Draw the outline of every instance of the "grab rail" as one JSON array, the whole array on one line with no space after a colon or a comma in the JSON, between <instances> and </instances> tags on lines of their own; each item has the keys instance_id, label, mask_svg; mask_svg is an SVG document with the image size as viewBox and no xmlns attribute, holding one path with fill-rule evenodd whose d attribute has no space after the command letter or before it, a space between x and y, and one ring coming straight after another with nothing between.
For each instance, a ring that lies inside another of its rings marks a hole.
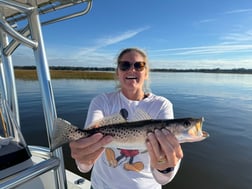
<instances>
[{"instance_id":1,"label":"grab rail","mask_svg":"<svg viewBox=\"0 0 252 189\"><path fill-rule=\"evenodd\" d=\"M46 2L35 0L36 2L39 14L46 14L53 11L58 11L58 10L66 8L83 3L87 3L86 7L80 11L78 12L73 13L46 21L45 24L49 24L69 19L76 17L81 16L89 12L92 6L92 0L49 0ZM35 7L30 6L24 3L22 3L12 0L7 0L9 1L4 0L0 0L0 5L4 3L4 6L19 11L7 14L6 17L9 23L12 23L20 21L27 18L26 14L30 11L32 11Z\"/></svg>"},{"instance_id":2,"label":"grab rail","mask_svg":"<svg viewBox=\"0 0 252 189\"><path fill-rule=\"evenodd\" d=\"M24 13L28 13L30 11L34 9L35 8L30 6L26 4L25 4L12 0L7 0L9 1L4 0L0 0L0 4L3 3L1 4L5 4L6 7L14 8L14 9Z\"/></svg>"},{"instance_id":3,"label":"grab rail","mask_svg":"<svg viewBox=\"0 0 252 189\"><path fill-rule=\"evenodd\" d=\"M0 0L0 6L7 7L11 9L9 10L16 10L20 11L20 16L18 17L15 15L19 13L17 13L13 15L8 15L5 19L1 17L5 17L4 12L0 14L0 29L1 28L7 33L15 39L11 41L8 46L7 45L3 51L3 52L6 56L10 56L18 46L22 43L27 46L31 48L37 48L38 46L38 42L33 40L29 38L30 34L30 31L28 26L24 27L21 31L17 31L13 28L11 24L15 24L13 23L27 18L28 16L27 14L33 11L35 7L29 6L12 0L8 1L4 0ZM62 16L61 16L45 21L42 22L41 25L47 25L66 20L85 15L86 14L91 10L92 6L92 0L76 0L74 1L70 0L69 2L67 1L63 1L66 3L62 4L58 3L54 3L55 5L51 3L56 1L49 1L50 5L49 7L46 3L45 3L38 8L38 14L45 14L50 12L55 11L75 5L82 3L87 3L86 7L77 12L72 13ZM60 2L62 1L58 0Z\"/></svg>"},{"instance_id":4,"label":"grab rail","mask_svg":"<svg viewBox=\"0 0 252 189\"><path fill-rule=\"evenodd\" d=\"M91 10L92 4L92 0L84 0L87 2L87 6L85 8L78 12L70 14L63 16L53 19L49 20L45 22L42 22L42 25L46 25L62 21L77 17L82 16L86 14ZM64 6L60 7L63 8L63 7Z\"/></svg>"},{"instance_id":5,"label":"grab rail","mask_svg":"<svg viewBox=\"0 0 252 189\"><path fill-rule=\"evenodd\" d=\"M0 17L0 27L7 33L11 36L18 41L22 42L22 43L31 48L37 48L38 44L36 41L31 40L28 38L22 35L11 27L8 22L7 22L3 19Z\"/></svg>"},{"instance_id":6,"label":"grab rail","mask_svg":"<svg viewBox=\"0 0 252 189\"><path fill-rule=\"evenodd\" d=\"M59 159L55 157L51 157L51 158L35 165L16 174L15 176L8 179L7 179L1 183L0 184L0 188L3 189L7 189L16 187L43 174L51 170L55 169L60 165L60 161Z\"/></svg>"}]
</instances>

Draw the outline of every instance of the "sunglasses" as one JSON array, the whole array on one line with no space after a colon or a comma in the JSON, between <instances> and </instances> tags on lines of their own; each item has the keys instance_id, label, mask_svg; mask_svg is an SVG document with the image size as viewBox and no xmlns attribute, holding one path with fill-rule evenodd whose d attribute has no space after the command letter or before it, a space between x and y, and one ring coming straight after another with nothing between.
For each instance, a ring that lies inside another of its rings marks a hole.
<instances>
[{"instance_id":1,"label":"sunglasses","mask_svg":"<svg viewBox=\"0 0 252 189\"><path fill-rule=\"evenodd\" d=\"M137 71L141 71L144 70L146 63L142 61L138 61L134 63L130 63L129 61L119 61L118 66L121 71L126 71L130 70L131 66L133 65L135 70Z\"/></svg>"}]
</instances>

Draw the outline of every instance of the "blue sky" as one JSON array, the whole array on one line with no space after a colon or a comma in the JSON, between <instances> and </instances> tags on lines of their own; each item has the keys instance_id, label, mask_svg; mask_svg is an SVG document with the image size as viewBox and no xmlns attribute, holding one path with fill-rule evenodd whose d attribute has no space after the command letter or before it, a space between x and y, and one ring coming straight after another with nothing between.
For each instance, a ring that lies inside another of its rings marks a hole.
<instances>
[{"instance_id":1,"label":"blue sky","mask_svg":"<svg viewBox=\"0 0 252 189\"><path fill-rule=\"evenodd\" d=\"M149 57L151 68L175 68L179 69L194 68L252 68L252 0L143 0L129 0L125 1L119 0L93 0L93 6L91 10L87 15L47 26L43 26L43 32L49 65L62 66L105 67L114 67L116 57L122 48L133 47L138 47L145 50ZM22 46L15 54L15 58L22 62L18 65L31 65L32 58L29 57L30 50ZM25 55L25 61L20 55Z\"/></svg>"}]
</instances>

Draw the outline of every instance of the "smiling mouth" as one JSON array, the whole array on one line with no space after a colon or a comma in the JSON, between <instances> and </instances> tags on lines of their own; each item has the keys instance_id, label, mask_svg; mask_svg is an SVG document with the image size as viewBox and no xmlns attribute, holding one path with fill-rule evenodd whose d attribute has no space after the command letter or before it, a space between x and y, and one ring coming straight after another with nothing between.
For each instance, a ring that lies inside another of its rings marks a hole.
<instances>
[{"instance_id":1,"label":"smiling mouth","mask_svg":"<svg viewBox=\"0 0 252 189\"><path fill-rule=\"evenodd\" d=\"M137 79L137 77L135 76L127 76L126 79L133 80L133 79Z\"/></svg>"}]
</instances>

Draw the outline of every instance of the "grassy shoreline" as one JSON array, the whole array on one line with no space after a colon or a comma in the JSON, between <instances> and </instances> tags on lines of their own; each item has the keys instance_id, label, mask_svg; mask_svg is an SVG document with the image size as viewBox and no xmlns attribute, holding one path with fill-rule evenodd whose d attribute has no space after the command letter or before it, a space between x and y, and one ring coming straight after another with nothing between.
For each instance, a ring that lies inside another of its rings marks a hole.
<instances>
[{"instance_id":1,"label":"grassy shoreline","mask_svg":"<svg viewBox=\"0 0 252 189\"><path fill-rule=\"evenodd\" d=\"M54 79L88 79L107 80L114 80L114 72L102 71L92 71L74 70L50 70L51 78ZM17 79L30 80L36 80L38 79L36 70L26 69L19 69L15 68L14 70L15 76Z\"/></svg>"},{"instance_id":2,"label":"grassy shoreline","mask_svg":"<svg viewBox=\"0 0 252 189\"><path fill-rule=\"evenodd\" d=\"M114 80L115 76L115 69L113 68L93 68L71 67L50 67L50 72L52 80L53 79L84 79L105 80ZM252 69L242 69L244 68L238 69L220 69L216 68L218 69L187 69L183 70L171 69L152 69L151 72L188 72L213 73L237 74L252 74ZM33 66L28 66L26 67L15 67L14 70L16 78L26 80L37 80L37 75L36 68Z\"/></svg>"}]
</instances>

